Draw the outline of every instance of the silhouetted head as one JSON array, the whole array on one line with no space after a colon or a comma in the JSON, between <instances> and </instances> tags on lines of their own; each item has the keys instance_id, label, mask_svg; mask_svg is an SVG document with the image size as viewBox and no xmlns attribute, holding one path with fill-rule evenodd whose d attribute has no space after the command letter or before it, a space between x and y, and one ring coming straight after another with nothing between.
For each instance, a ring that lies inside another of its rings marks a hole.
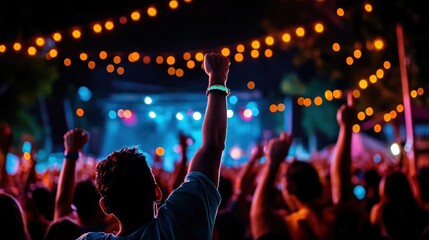
<instances>
[{"instance_id":1,"label":"silhouetted head","mask_svg":"<svg viewBox=\"0 0 429 240\"><path fill-rule=\"evenodd\" d=\"M76 211L79 217L84 220L89 220L93 218L98 214L100 210L99 203L100 196L97 191L95 184L92 180L88 179L89 180L84 180L77 183L74 196L73 203L76 207Z\"/></svg>"},{"instance_id":2,"label":"silhouetted head","mask_svg":"<svg viewBox=\"0 0 429 240\"><path fill-rule=\"evenodd\" d=\"M54 209L54 203L55 199L53 193L49 191L46 187L36 187L32 192L32 198L36 206L45 219L53 221Z\"/></svg>"},{"instance_id":3,"label":"silhouetted head","mask_svg":"<svg viewBox=\"0 0 429 240\"><path fill-rule=\"evenodd\" d=\"M385 176L380 183L380 195L383 200L390 203L401 204L410 204L415 205L416 203L412 191L411 186L406 175L402 172L398 171L395 171Z\"/></svg>"},{"instance_id":4,"label":"silhouetted head","mask_svg":"<svg viewBox=\"0 0 429 240\"><path fill-rule=\"evenodd\" d=\"M114 213L117 218L122 221L133 221L129 219L139 219L144 218L149 219L153 218L153 202L157 200L156 189L156 184L151 170L147 163L145 155L135 147L124 147L118 151L114 151L103 160L97 164L96 171L96 187L102 198L102 204L105 205L104 209L106 213Z\"/></svg>"},{"instance_id":5,"label":"silhouetted head","mask_svg":"<svg viewBox=\"0 0 429 240\"><path fill-rule=\"evenodd\" d=\"M69 219L68 218L64 218L57 221L53 222L49 225L43 240L74 240L76 239L84 233L79 227L78 225L77 225Z\"/></svg>"},{"instance_id":6,"label":"silhouetted head","mask_svg":"<svg viewBox=\"0 0 429 240\"><path fill-rule=\"evenodd\" d=\"M0 230L2 237L5 237L5 239L24 240L28 240L29 236L25 220L24 213L19 202L10 194L0 192Z\"/></svg>"},{"instance_id":7,"label":"silhouetted head","mask_svg":"<svg viewBox=\"0 0 429 240\"><path fill-rule=\"evenodd\" d=\"M286 175L285 174L286 182L286 190L289 192L287 193L295 195L301 202L307 203L318 198L322 195L323 188L317 171L311 163L295 160L287 166Z\"/></svg>"}]
</instances>

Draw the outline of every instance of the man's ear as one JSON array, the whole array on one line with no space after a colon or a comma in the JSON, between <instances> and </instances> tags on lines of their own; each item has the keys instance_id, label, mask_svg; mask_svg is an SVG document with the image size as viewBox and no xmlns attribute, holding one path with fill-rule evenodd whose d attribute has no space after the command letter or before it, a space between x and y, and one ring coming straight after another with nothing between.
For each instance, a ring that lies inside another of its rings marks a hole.
<instances>
[{"instance_id":1,"label":"man's ear","mask_svg":"<svg viewBox=\"0 0 429 240\"><path fill-rule=\"evenodd\" d=\"M159 184L155 184L155 199L157 203L161 202L162 196L162 192L159 186L157 185Z\"/></svg>"},{"instance_id":2,"label":"man's ear","mask_svg":"<svg viewBox=\"0 0 429 240\"><path fill-rule=\"evenodd\" d=\"M99 201L99 205L100 207L104 213L104 214L108 215L112 213L111 212L110 209L108 205L105 201L104 198L101 197Z\"/></svg>"}]
</instances>

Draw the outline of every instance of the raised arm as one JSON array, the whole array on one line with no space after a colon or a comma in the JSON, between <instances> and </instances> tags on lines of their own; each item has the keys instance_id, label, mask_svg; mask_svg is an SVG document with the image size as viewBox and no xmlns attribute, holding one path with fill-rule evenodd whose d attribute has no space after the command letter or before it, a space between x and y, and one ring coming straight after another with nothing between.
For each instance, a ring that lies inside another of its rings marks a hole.
<instances>
[{"instance_id":1,"label":"raised arm","mask_svg":"<svg viewBox=\"0 0 429 240\"><path fill-rule=\"evenodd\" d=\"M204 61L204 65L205 71L209 77L208 82L209 87L207 93L208 99L202 130L202 145L197 151L190 163L188 171L198 171L204 174L212 180L216 186L218 186L220 165L222 153L225 147L226 131L227 127L226 102L226 98L227 94L226 89L227 76L229 71L229 66L230 62L228 58L216 53L205 54Z\"/></svg>"},{"instance_id":2,"label":"raised arm","mask_svg":"<svg viewBox=\"0 0 429 240\"><path fill-rule=\"evenodd\" d=\"M66 132L64 135L65 156L62 168L60 173L55 203L54 220L58 220L60 218L70 214L72 210L70 205L72 204L75 187L75 174L76 162L79 158L79 154L82 150L83 146L87 143L89 138L89 134L83 129L76 128Z\"/></svg>"},{"instance_id":3,"label":"raised arm","mask_svg":"<svg viewBox=\"0 0 429 240\"><path fill-rule=\"evenodd\" d=\"M335 147L334 154L331 165L331 179L332 199L335 205L341 201L350 200L353 196L353 189L351 175L352 177L352 158L351 154L352 134L352 127L356 116L356 112L352 100L348 100L348 104L345 104L340 107L337 112L337 120L340 128L338 138Z\"/></svg>"},{"instance_id":4,"label":"raised arm","mask_svg":"<svg viewBox=\"0 0 429 240\"><path fill-rule=\"evenodd\" d=\"M182 183L186 175L187 169L187 159L188 161L187 154L187 141L188 137L182 133L180 133L179 136L179 140L181 155L179 162L175 167L169 182L169 193L170 193L175 189Z\"/></svg>"},{"instance_id":5,"label":"raised arm","mask_svg":"<svg viewBox=\"0 0 429 240\"><path fill-rule=\"evenodd\" d=\"M254 195L254 199L251 205L250 214L251 231L254 240L268 234L277 236L281 235L288 239L288 233L287 228L282 218L276 214L276 210L274 207L273 201L277 190L275 186L278 172L281 164L285 159L289 150L292 140L292 136L282 133L280 137L271 139L268 144L266 154L266 162L261 173L262 175L260 181L257 186Z\"/></svg>"},{"instance_id":6,"label":"raised arm","mask_svg":"<svg viewBox=\"0 0 429 240\"><path fill-rule=\"evenodd\" d=\"M253 195L254 187L254 181L256 176L255 171L255 166L260 159L264 156L264 148L260 143L254 147L249 160L247 164L242 168L238 174L235 182L234 189L233 197L234 201L238 202L241 207L244 207L243 210L247 210L245 207L248 201L246 196Z\"/></svg>"}]
</instances>

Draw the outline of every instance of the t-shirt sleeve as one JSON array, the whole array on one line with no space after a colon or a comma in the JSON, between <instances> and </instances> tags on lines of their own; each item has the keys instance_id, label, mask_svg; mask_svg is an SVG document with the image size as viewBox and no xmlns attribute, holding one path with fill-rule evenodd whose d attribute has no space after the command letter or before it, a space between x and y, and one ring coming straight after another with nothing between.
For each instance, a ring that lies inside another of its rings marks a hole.
<instances>
[{"instance_id":1,"label":"t-shirt sleeve","mask_svg":"<svg viewBox=\"0 0 429 240\"><path fill-rule=\"evenodd\" d=\"M159 210L157 219L159 226L167 239L211 239L212 237L214 224L221 198L219 191L211 180L203 174L199 172L190 172L185 178L185 180L180 187L173 191Z\"/></svg>"}]
</instances>

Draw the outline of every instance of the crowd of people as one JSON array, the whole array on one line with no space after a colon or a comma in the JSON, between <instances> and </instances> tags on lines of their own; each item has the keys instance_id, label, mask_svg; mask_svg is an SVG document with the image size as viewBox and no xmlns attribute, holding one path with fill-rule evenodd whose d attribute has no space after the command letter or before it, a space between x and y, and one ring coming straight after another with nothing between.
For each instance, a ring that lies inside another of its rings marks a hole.
<instances>
[{"instance_id":1,"label":"crowd of people","mask_svg":"<svg viewBox=\"0 0 429 240\"><path fill-rule=\"evenodd\" d=\"M339 131L332 158L322 162L318 159L303 160L298 158L288 159L288 153L293 140L293 135L282 132L268 141L267 145L258 144L253 148L246 164L239 167L227 167L222 165L222 156L227 138L227 82L230 62L228 58L216 53L205 54L204 69L208 76L207 103L202 129L202 142L194 156L187 156L187 136L181 133L178 138L181 153L173 172L167 172L158 164L149 165L144 152L136 146L129 146L116 150L94 164L80 164L82 152L90 137L86 129L76 128L68 130L64 135L64 160L60 170L43 175L37 174L34 169L35 161L25 174L8 175L5 168L6 156L12 144L13 134L7 123L2 125L0 135L0 221L1 239L26 240L150 239L277 240L317 240L362 239L386 240L395 239L418 240L429 239L429 172L429 167L417 167L405 159L381 169L376 163L363 168L352 160L352 128L356 115L352 97L338 109L337 116ZM353 192L358 183L366 189L366 196L358 199Z\"/></svg>"}]
</instances>

